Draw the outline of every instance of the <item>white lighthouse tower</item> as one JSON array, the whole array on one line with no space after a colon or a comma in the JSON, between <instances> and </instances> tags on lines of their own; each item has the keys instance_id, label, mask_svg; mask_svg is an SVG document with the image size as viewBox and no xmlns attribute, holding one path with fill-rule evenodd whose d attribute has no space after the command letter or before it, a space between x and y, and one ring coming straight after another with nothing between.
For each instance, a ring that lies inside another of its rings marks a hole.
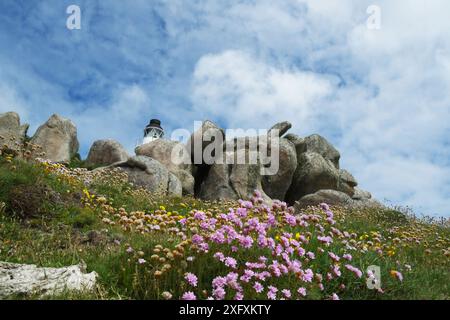
<instances>
[{"instance_id":1,"label":"white lighthouse tower","mask_svg":"<svg viewBox=\"0 0 450 320\"><path fill-rule=\"evenodd\" d=\"M160 139L164 137L164 131L162 127L161 126L161 121L157 119L152 119L148 125L146 127L144 131L144 135L143 144L149 143L155 140Z\"/></svg>"}]
</instances>

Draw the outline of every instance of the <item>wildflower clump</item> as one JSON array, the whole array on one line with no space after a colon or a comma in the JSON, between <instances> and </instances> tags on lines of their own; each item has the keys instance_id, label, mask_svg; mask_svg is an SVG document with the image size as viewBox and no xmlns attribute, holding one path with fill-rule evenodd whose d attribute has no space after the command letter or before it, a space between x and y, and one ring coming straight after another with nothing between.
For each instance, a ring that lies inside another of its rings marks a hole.
<instances>
[{"instance_id":1,"label":"wildflower clump","mask_svg":"<svg viewBox=\"0 0 450 320\"><path fill-rule=\"evenodd\" d=\"M448 222L427 221L408 216L392 210L354 210L322 204L299 212L281 200L266 204L257 190L250 200L207 202L190 197L172 198L129 185L127 174L120 169L87 170L41 160L28 164L19 161L16 156L4 153L0 158L0 185L4 191L0 196L0 248L0 259L38 263L47 258L49 265L78 262L73 260L82 259L99 274L106 294L116 298L202 300L282 299L287 300L320 299L334 300L347 299L425 298L448 298L448 292L443 285L448 278L450 246ZM24 228L23 220L17 223L3 217L7 214L29 211L23 204L34 204L39 217L39 228ZM103 241L95 241L83 233L100 237ZM374 266L379 268L379 272L372 271ZM38 195L31 198L30 191Z\"/></svg>"}]
</instances>

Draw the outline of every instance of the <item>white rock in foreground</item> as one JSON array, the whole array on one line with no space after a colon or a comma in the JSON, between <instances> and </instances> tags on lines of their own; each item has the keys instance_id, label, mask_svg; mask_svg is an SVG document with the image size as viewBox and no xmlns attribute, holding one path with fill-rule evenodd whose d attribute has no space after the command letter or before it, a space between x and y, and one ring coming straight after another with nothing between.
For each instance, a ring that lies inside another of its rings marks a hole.
<instances>
[{"instance_id":1,"label":"white rock in foreground","mask_svg":"<svg viewBox=\"0 0 450 320\"><path fill-rule=\"evenodd\" d=\"M69 291L75 291L82 292L91 291L95 288L96 280L98 276L96 272L92 272L88 274L85 273L85 267L83 264L60 268L39 268L35 265L29 265L0 262L0 300L12 296L22 296L35 295L42 296L60 294Z\"/></svg>"}]
</instances>

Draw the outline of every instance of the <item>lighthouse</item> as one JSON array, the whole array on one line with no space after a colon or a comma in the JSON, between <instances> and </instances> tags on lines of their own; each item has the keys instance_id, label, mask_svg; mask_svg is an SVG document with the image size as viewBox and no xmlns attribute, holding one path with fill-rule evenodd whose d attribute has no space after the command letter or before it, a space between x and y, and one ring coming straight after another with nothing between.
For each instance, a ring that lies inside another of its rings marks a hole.
<instances>
[{"instance_id":1,"label":"lighthouse","mask_svg":"<svg viewBox=\"0 0 450 320\"><path fill-rule=\"evenodd\" d=\"M162 127L161 126L161 121L157 119L152 119L148 125L146 127L144 131L144 135L143 144L149 143L155 140L160 139L164 137L164 131Z\"/></svg>"}]
</instances>

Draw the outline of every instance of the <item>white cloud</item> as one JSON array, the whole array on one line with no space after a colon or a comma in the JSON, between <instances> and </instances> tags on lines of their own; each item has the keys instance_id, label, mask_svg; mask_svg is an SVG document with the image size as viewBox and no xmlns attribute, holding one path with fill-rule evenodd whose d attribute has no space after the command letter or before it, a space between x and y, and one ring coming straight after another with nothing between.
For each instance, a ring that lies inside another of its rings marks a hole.
<instances>
[{"instance_id":1,"label":"white cloud","mask_svg":"<svg viewBox=\"0 0 450 320\"><path fill-rule=\"evenodd\" d=\"M91 145L93 140L104 139L114 139L120 142L127 148L130 153L133 153L137 142L140 142L142 137L136 135L137 132L132 129L142 126L143 119L146 119L149 113L150 99L145 91L140 87L136 85L132 85L118 89L111 103L108 107L92 106L80 113L75 113L69 117L78 125L78 135L81 142L86 145Z\"/></svg>"},{"instance_id":2,"label":"white cloud","mask_svg":"<svg viewBox=\"0 0 450 320\"><path fill-rule=\"evenodd\" d=\"M207 55L201 58L196 67L193 78L193 104L198 113L209 117L213 119L218 118L223 119L232 127L261 129L270 127L276 120L291 119L298 125L308 122L309 118L314 114L313 106L318 106L318 102L330 93L333 86L332 78L295 69L277 68L260 61L256 61L248 54L241 51L226 51L216 55Z\"/></svg>"},{"instance_id":3,"label":"white cloud","mask_svg":"<svg viewBox=\"0 0 450 320\"><path fill-rule=\"evenodd\" d=\"M9 110L10 105L32 124L31 132L54 112L73 119L78 125L82 147L85 152L95 139L115 137L132 150L136 139L141 138L141 129L150 116L161 117L168 132L171 127L190 126L195 119L210 118L231 127L266 128L278 121L288 120L294 123L293 132L303 135L318 133L328 138L342 152L342 164L356 175L362 187L372 191L376 197L447 216L450 203L450 22L448 15L450 3L446 0L375 1L382 9L381 31L366 29L367 7L375 3L371 0L348 0L332 1L310 0L211 1L205 2L174 0L163 3L139 1L125 9L122 1L92 2L80 1L85 18L82 32L68 34L60 14L65 9L63 4L56 5L45 2L25 8L30 19L21 22L12 13L23 9L12 3L13 10L0 10L5 32L0 31L0 64L0 112Z\"/></svg>"},{"instance_id":4,"label":"white cloud","mask_svg":"<svg viewBox=\"0 0 450 320\"><path fill-rule=\"evenodd\" d=\"M250 127L267 127L279 120L291 120L294 124L293 131L304 135L318 132L330 140L341 150L343 166L354 172L362 187L372 191L377 198L389 200L393 203L413 206L417 211L432 214L449 215L444 209L450 206L450 179L449 158L450 106L449 75L450 21L444 17L442 6L449 6L442 1L380 2L382 13L382 30L368 30L365 24L367 5L350 1L329 6L317 1L307 1L309 11L302 19L309 24L295 23L291 16L274 31L271 22L262 23L263 17L273 12L276 22L283 4L254 3L254 11L247 5L240 5L247 10L235 10L256 33L258 40L272 50L275 44L286 39L292 40L296 30L305 34L314 35L314 44L291 42L291 49L281 48L281 52L292 54L293 49L307 48L307 54L300 52L305 70L294 65L295 57L276 59L260 52L251 54L236 50L206 55L199 60L193 76L193 104L196 109L212 118L219 117L229 126ZM324 62L330 65L324 72L305 71ZM344 82L337 85L337 72ZM327 44L331 37L336 43ZM324 24L332 28L326 31Z\"/></svg>"},{"instance_id":5,"label":"white cloud","mask_svg":"<svg viewBox=\"0 0 450 320\"><path fill-rule=\"evenodd\" d=\"M0 83L0 113L6 113L4 112L14 111L18 113L21 117L21 121L23 122L23 118L26 118L28 113L23 100L19 96L14 89L4 84Z\"/></svg>"}]
</instances>

